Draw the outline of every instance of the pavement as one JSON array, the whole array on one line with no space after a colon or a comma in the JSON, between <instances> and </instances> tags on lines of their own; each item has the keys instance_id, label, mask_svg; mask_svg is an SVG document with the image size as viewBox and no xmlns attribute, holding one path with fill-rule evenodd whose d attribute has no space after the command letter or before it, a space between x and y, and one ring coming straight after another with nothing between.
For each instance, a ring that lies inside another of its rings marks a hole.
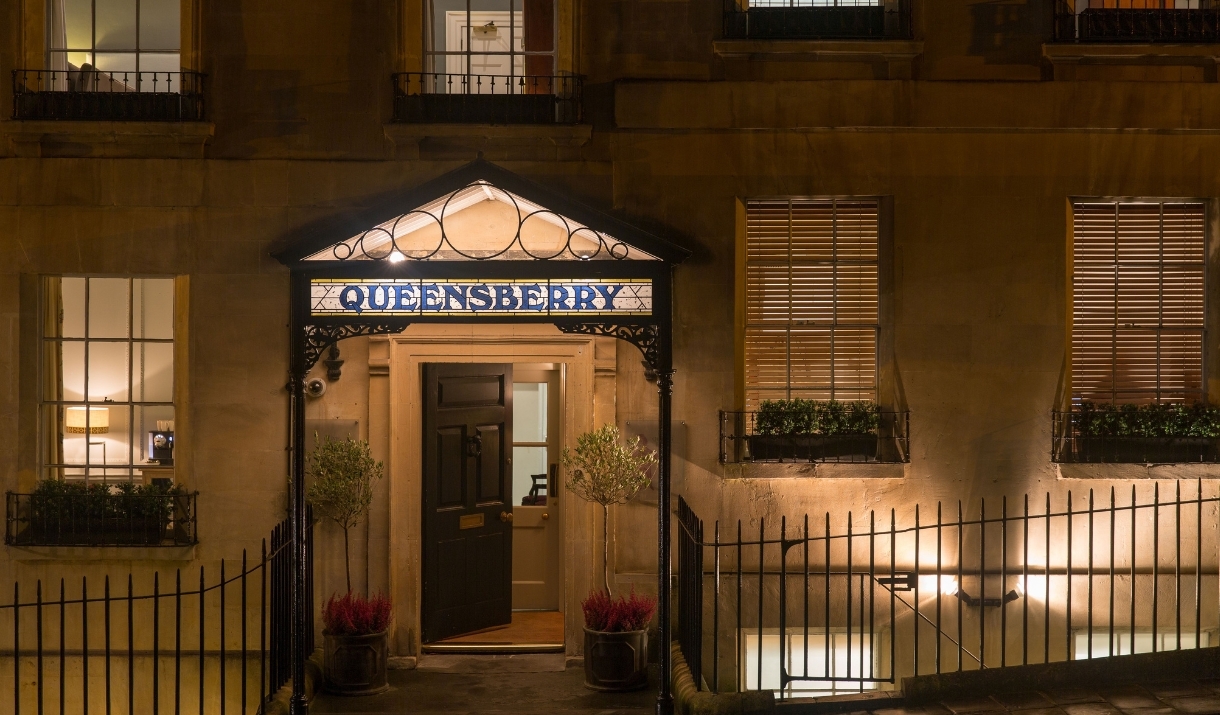
<instances>
[{"instance_id":1,"label":"pavement","mask_svg":"<svg viewBox=\"0 0 1220 715\"><path fill-rule=\"evenodd\" d=\"M1082 682L1079 687L1040 690L956 699L951 697L923 705L873 708L865 701L856 709L844 698L823 698L782 702L777 709L786 715L828 715L833 712L849 715L1160 715L1220 715L1220 680L1177 680L1140 685L1127 685L1108 687L1091 687Z\"/></svg>"},{"instance_id":2,"label":"pavement","mask_svg":"<svg viewBox=\"0 0 1220 715\"><path fill-rule=\"evenodd\" d=\"M520 672L540 670L532 667L515 667L515 662L507 659L506 663L482 672L456 664L448 667L433 666L410 670L391 670L389 674L390 690L382 694L359 697L348 697L320 694L311 702L310 715L399 715L409 713L413 715L449 714L520 715L527 713L554 713L558 715L634 715L654 712L657 682L656 666L652 666L648 689L628 693L601 693L584 688L583 665L543 672Z\"/></svg>"}]
</instances>

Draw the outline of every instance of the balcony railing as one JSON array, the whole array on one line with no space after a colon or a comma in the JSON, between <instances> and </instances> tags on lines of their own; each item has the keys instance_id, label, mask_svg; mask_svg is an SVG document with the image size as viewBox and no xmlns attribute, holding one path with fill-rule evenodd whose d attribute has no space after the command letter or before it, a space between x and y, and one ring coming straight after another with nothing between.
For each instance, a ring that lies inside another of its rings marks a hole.
<instances>
[{"instance_id":1,"label":"balcony railing","mask_svg":"<svg viewBox=\"0 0 1220 715\"><path fill-rule=\"evenodd\" d=\"M911 35L911 0L724 0L724 37L730 39L909 39Z\"/></svg>"},{"instance_id":2,"label":"balcony railing","mask_svg":"<svg viewBox=\"0 0 1220 715\"><path fill-rule=\"evenodd\" d=\"M1118 7L1085 7L1079 10L1075 0L1059 0L1055 3L1054 18L1055 40L1065 42L1097 42L1108 43L1125 42L1148 43L1209 43L1220 42L1220 8L1214 7L1206 0L1190 0L1189 7L1151 9L1138 6L1146 4L1140 0L1113 0L1106 4ZM1095 0L1088 5L1101 5Z\"/></svg>"},{"instance_id":3,"label":"balcony railing","mask_svg":"<svg viewBox=\"0 0 1220 715\"><path fill-rule=\"evenodd\" d=\"M1220 463L1220 439L1212 437L1177 436L1155 436L1092 434L1090 430L1082 429L1081 413L1077 411L1054 411L1053 418L1052 462L1061 463L1125 463L1144 464L1167 463Z\"/></svg>"},{"instance_id":4,"label":"balcony railing","mask_svg":"<svg viewBox=\"0 0 1220 715\"><path fill-rule=\"evenodd\" d=\"M14 119L25 120L166 121L201 121L204 115L203 75L195 72L105 72L94 70L31 70L19 69L13 71Z\"/></svg>"},{"instance_id":5,"label":"balcony railing","mask_svg":"<svg viewBox=\"0 0 1220 715\"><path fill-rule=\"evenodd\" d=\"M6 497L6 519L5 544L16 546L187 546L197 543L197 493L143 494L66 494L44 495L7 492Z\"/></svg>"},{"instance_id":6,"label":"balcony railing","mask_svg":"<svg viewBox=\"0 0 1220 715\"><path fill-rule=\"evenodd\" d=\"M899 463L909 462L909 411L878 412L878 426L873 432L861 434L775 434L759 429L759 411L720 411L720 459L722 463L767 462Z\"/></svg>"},{"instance_id":7,"label":"balcony railing","mask_svg":"<svg viewBox=\"0 0 1220 715\"><path fill-rule=\"evenodd\" d=\"M581 78L572 75L552 76L507 76L435 73L399 73L394 75L394 121L416 123L552 124L573 124L581 121Z\"/></svg>"}]
</instances>

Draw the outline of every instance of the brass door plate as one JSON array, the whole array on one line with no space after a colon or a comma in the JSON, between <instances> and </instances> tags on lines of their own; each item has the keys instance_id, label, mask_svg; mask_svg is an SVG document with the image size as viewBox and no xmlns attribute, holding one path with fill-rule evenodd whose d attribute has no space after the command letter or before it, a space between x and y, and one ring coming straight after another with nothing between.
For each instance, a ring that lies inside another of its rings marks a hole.
<instances>
[{"instance_id":1,"label":"brass door plate","mask_svg":"<svg viewBox=\"0 0 1220 715\"><path fill-rule=\"evenodd\" d=\"M477 514L464 515L460 517L459 524L459 529L461 530L475 528L479 528L484 526L484 513L475 513Z\"/></svg>"}]
</instances>

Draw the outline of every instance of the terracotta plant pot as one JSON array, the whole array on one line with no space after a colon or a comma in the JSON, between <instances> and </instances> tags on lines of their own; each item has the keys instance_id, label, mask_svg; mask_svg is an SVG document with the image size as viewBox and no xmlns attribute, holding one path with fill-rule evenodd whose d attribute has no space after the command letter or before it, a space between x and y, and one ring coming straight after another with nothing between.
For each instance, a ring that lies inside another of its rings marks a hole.
<instances>
[{"instance_id":1,"label":"terracotta plant pot","mask_svg":"<svg viewBox=\"0 0 1220 715\"><path fill-rule=\"evenodd\" d=\"M383 692L389 688L387 677L388 631L374 634L362 635L334 635L324 632L324 657L323 666L326 692L343 695L369 695Z\"/></svg>"},{"instance_id":2,"label":"terracotta plant pot","mask_svg":"<svg viewBox=\"0 0 1220 715\"><path fill-rule=\"evenodd\" d=\"M646 687L648 682L647 631L607 632L592 631L585 627L584 653L585 685L592 690L618 692L636 690Z\"/></svg>"}]
</instances>

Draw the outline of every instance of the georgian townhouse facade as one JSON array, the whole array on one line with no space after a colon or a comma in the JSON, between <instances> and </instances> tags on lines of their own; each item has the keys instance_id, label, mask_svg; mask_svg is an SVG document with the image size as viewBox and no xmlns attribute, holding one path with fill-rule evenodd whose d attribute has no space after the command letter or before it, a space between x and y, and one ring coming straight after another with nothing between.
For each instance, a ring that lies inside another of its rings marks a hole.
<instances>
[{"instance_id":1,"label":"georgian townhouse facade","mask_svg":"<svg viewBox=\"0 0 1220 715\"><path fill-rule=\"evenodd\" d=\"M1220 158L1219 24L1206 2L895 0L844 3L717 0L377 0L299 4L144 0L121 8L95 0L5 0L0 6L0 71L13 85L0 94L0 425L0 482L9 494L0 582L134 577L138 584L259 553L263 538L291 512L295 455L321 437L366 439L384 468L367 521L351 532L354 587L394 598L391 652L403 665L454 636L428 583L461 602L487 584L448 579L436 506L469 504L513 537L495 563L511 572L512 609L552 615L546 631L520 642L581 656L581 599L600 584L601 510L565 493L560 455L581 433L610 422L654 448L662 438L657 386L669 380L653 339L672 349L671 490L723 537L827 514L836 532L875 509L879 522L964 509L1016 514L1022 499L1105 503L1199 495L1198 540L1215 517L1216 435L1181 444L1094 440L1077 415L1109 405L1214 405L1220 396L1215 272ZM30 498L43 482L178 485L186 495L154 539L68 540L39 532ZM430 451L468 448L435 440L438 383L473 376L499 384L498 491L446 496ZM609 513L614 590L658 591L657 484ZM780 439L759 410L795 398L855 405L871 418L863 445ZM343 532L325 521L314 529L312 586L315 605L344 586ZM1214 543L1193 583L1205 592L1200 634L1216 627ZM301 325L351 318L365 327L301 346ZM758 686L759 672L717 664L718 677ZM760 623L756 641L725 639L727 653L768 648ZM611 331L608 326L660 325L661 337Z\"/></svg>"}]
</instances>

